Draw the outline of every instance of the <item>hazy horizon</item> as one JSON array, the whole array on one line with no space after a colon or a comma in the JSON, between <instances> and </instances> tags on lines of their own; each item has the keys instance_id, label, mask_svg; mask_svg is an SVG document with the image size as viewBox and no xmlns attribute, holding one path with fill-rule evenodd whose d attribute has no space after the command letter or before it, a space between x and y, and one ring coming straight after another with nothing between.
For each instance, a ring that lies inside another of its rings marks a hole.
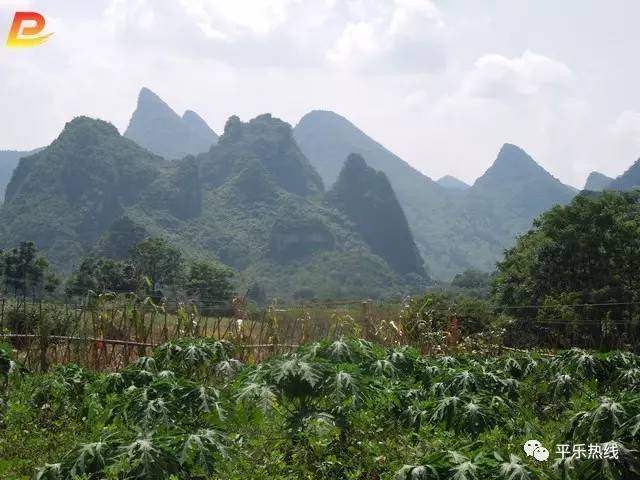
<instances>
[{"instance_id":1,"label":"hazy horizon","mask_svg":"<svg viewBox=\"0 0 640 480\"><path fill-rule=\"evenodd\" d=\"M47 18L47 31L55 33L45 45L30 49L1 49L0 74L6 93L0 115L0 149L29 149L50 143L73 116L86 115L110 121L123 133L134 109L139 89L146 85L180 114L188 108L199 113L218 134L229 116L236 114L246 121L266 111L294 125L306 113L315 109L335 111L434 180L449 174L470 184L490 166L504 142L519 145L560 181L581 188L592 169L616 177L640 157L640 94L635 91L640 69L631 62L640 38L633 25L633 9L640 13L640 4L577 2L552 3L466 2L319 0L305 3L295 0L225 2L217 0L148 1L99 0L93 3L15 0L0 0L0 17L7 30L15 10L37 10Z\"/></svg>"}]
</instances>

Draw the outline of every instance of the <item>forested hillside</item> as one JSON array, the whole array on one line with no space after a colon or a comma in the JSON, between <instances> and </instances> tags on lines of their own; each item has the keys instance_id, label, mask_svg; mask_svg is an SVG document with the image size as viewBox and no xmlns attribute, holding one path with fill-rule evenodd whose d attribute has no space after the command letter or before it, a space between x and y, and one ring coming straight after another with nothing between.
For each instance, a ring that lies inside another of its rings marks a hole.
<instances>
[{"instance_id":1,"label":"forested hillside","mask_svg":"<svg viewBox=\"0 0 640 480\"><path fill-rule=\"evenodd\" d=\"M413 266L398 263L394 252L405 252L413 243L404 215L387 183L382 190L382 196L391 208L387 222L396 222L405 228L381 251L366 229L361 230L341 211L323 203L324 191L322 180L294 142L290 125L268 115L262 115L244 124L236 117L230 118L218 143L209 152L175 161L164 160L125 138L109 123L84 117L73 119L51 145L37 154L21 160L7 189L7 201L0 211L0 243L5 249L25 240L33 240L55 267L66 272L77 266L83 256L95 254L123 257L136 242L150 236L165 238L189 258L206 258L219 261L239 272L238 289L257 282L271 296L296 296L329 298L398 295L426 283L422 261L413 247ZM379 177L365 172L360 183L365 192L380 190ZM416 273L410 279L402 275L410 271Z\"/></svg>"}]
</instances>

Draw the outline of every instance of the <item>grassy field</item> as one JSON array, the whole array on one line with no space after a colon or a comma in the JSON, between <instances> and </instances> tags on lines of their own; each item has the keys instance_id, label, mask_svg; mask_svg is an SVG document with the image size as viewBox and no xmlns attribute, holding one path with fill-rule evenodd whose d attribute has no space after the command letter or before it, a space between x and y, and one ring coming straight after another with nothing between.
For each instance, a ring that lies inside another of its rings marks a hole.
<instances>
[{"instance_id":1,"label":"grassy field","mask_svg":"<svg viewBox=\"0 0 640 480\"><path fill-rule=\"evenodd\" d=\"M473 480L478 479L640 479L640 357L627 353L594 354L576 349L552 355L516 351L498 356L464 355L423 357L409 347L386 347L356 339L310 343L289 354L273 355L256 365L244 365L236 360L232 344L223 340L186 338L157 347L151 353L112 373L97 373L72 365L60 366L45 374L27 373L3 354L4 372L12 368L3 391L0 424L0 478L82 479L433 479ZM541 444L528 456L523 447L531 439ZM539 459L543 446L548 451L549 459Z\"/></svg>"}]
</instances>

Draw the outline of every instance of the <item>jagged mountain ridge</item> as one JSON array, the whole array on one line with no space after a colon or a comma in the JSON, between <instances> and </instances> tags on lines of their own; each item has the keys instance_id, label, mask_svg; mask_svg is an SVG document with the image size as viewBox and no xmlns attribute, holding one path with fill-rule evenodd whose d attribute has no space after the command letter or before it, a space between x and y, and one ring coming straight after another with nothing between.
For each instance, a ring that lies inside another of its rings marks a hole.
<instances>
[{"instance_id":1,"label":"jagged mountain ridge","mask_svg":"<svg viewBox=\"0 0 640 480\"><path fill-rule=\"evenodd\" d=\"M182 118L166 103L157 95L147 88L142 88L139 93L137 104L124 135L150 151L167 159L179 159L190 154L196 154L207 151L218 140L218 136L199 115L190 110L185 111Z\"/></svg>"},{"instance_id":2,"label":"jagged mountain ridge","mask_svg":"<svg viewBox=\"0 0 640 480\"><path fill-rule=\"evenodd\" d=\"M574 189L561 183L541 167L522 150L508 144L502 149L495 162L473 186L461 192L445 188L415 169L368 136L345 118L332 112L312 111L301 119L294 132L296 140L307 157L323 177L327 186L333 184L340 160L351 152L363 155L369 165L386 174L406 215L416 243L433 277L446 280L467 269L492 270L505 249L514 244L516 236L529 228L535 216L556 203L567 203L575 193Z\"/></svg>"},{"instance_id":3,"label":"jagged mountain ridge","mask_svg":"<svg viewBox=\"0 0 640 480\"><path fill-rule=\"evenodd\" d=\"M287 297L302 289L309 295L326 298L397 295L413 287L390 267L386 259L375 254L348 218L336 209L323 203L322 181L294 142L291 126L267 114L245 123L233 116L228 122L219 143L207 152L174 161L165 160L121 136L111 124L83 117L72 120L53 143L38 154L22 159L7 189L7 202L0 210L0 247L10 247L22 240L34 240L55 266L68 271L85 255L96 253L122 256L133 243L146 236L161 235L184 250L187 257L216 259L240 271L240 278L262 283L269 295Z\"/></svg>"}]
</instances>

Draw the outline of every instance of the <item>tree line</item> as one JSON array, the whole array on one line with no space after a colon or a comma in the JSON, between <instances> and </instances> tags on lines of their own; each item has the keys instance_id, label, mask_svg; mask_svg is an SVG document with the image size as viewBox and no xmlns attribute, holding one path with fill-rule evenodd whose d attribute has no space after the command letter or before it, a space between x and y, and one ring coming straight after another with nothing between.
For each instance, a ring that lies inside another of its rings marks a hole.
<instances>
[{"instance_id":1,"label":"tree line","mask_svg":"<svg viewBox=\"0 0 640 480\"><path fill-rule=\"evenodd\" d=\"M562 347L579 346L606 350L614 348L640 348L640 190L627 192L583 193L566 206L556 206L537 218L529 231L519 237L513 247L507 250L492 274L470 270L457 275L446 288L435 288L405 304L400 319L408 335L419 343L428 339L437 331L458 329L462 337L477 334L485 336L502 333L504 342L510 346L528 347L537 345Z\"/></svg>"},{"instance_id":2,"label":"tree line","mask_svg":"<svg viewBox=\"0 0 640 480\"><path fill-rule=\"evenodd\" d=\"M209 305L227 302L234 294L233 271L225 266L206 260L187 262L182 252L160 237L150 237L134 245L126 258L119 259L89 256L82 259L76 269L64 277L55 271L44 256L39 253L34 243L29 241L22 242L17 247L0 253L0 271L4 293L22 297L42 298L47 296L64 295L69 298L80 298L108 293L133 293L150 297L159 302L164 297L183 298Z\"/></svg>"}]
</instances>

